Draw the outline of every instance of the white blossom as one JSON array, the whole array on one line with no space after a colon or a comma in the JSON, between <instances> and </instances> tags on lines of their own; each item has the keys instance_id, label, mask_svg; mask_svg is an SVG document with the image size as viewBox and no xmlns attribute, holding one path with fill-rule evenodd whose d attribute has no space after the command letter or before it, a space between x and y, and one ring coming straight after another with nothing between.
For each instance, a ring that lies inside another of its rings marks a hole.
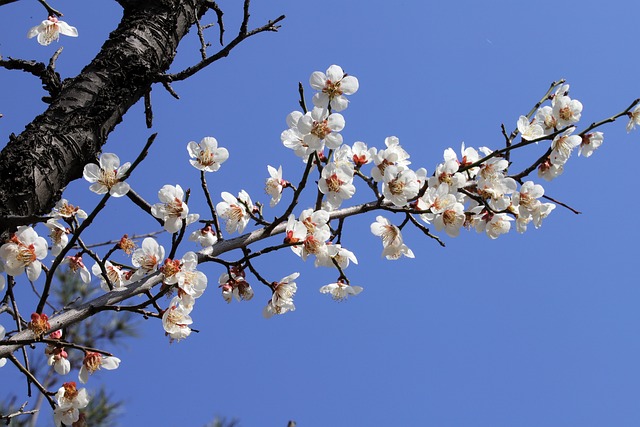
<instances>
[{"instance_id":1,"label":"white blossom","mask_svg":"<svg viewBox=\"0 0 640 427\"><path fill-rule=\"evenodd\" d=\"M60 427L63 424L70 426L78 420L80 416L79 410L84 408L88 405L89 401L88 395L85 388L77 390L75 382L67 382L59 389L55 396L56 397L57 405L54 411L54 423L56 427Z\"/></svg>"},{"instance_id":2,"label":"white blossom","mask_svg":"<svg viewBox=\"0 0 640 427\"><path fill-rule=\"evenodd\" d=\"M183 200L184 196L184 192L180 185L173 186L171 185L165 185L158 191L158 197L162 203L154 204L151 208L151 214L155 217L163 221L165 230L171 233L175 233L179 231L185 219L186 226L196 221L200 216L196 214L189 215L189 209L187 205Z\"/></svg>"},{"instance_id":3,"label":"white blossom","mask_svg":"<svg viewBox=\"0 0 640 427\"><path fill-rule=\"evenodd\" d=\"M187 150L191 158L189 161L196 169L206 172L214 172L218 170L223 162L225 162L229 157L229 153L227 149L222 147L218 147L218 143L216 139L212 137L204 137L199 144L194 141L190 141L187 146Z\"/></svg>"},{"instance_id":4,"label":"white blossom","mask_svg":"<svg viewBox=\"0 0 640 427\"><path fill-rule=\"evenodd\" d=\"M108 370L113 370L118 368L121 361L119 358L112 356L105 356L99 353L87 351L85 355L81 369L80 368L78 377L80 382L84 384L88 381L88 376L101 368Z\"/></svg>"},{"instance_id":5,"label":"white blossom","mask_svg":"<svg viewBox=\"0 0 640 427\"><path fill-rule=\"evenodd\" d=\"M590 157L595 150L603 144L604 137L602 132L592 132L581 136L581 142L578 154L579 156Z\"/></svg>"},{"instance_id":6,"label":"white blossom","mask_svg":"<svg viewBox=\"0 0 640 427\"><path fill-rule=\"evenodd\" d=\"M382 256L383 256L390 260L397 260L403 255L409 258L413 258L415 257L412 251L404 244L401 232L399 228L391 223L389 220L381 216L376 216L376 222L371 224L370 229L373 234L382 238L383 248Z\"/></svg>"},{"instance_id":7,"label":"white blossom","mask_svg":"<svg viewBox=\"0 0 640 427\"><path fill-rule=\"evenodd\" d=\"M87 181L92 183L90 190L95 193L100 194L104 194L108 192L112 197L120 197L126 195L130 188L129 184L121 180L127 172L131 165L129 161L120 167L120 158L116 154L110 153L103 153L99 159L99 165L91 163L84 166L83 176Z\"/></svg>"},{"instance_id":8,"label":"white blossom","mask_svg":"<svg viewBox=\"0 0 640 427\"><path fill-rule=\"evenodd\" d=\"M47 244L45 239L39 236L31 226L20 226L17 232L11 237L10 241L0 247L0 257L4 262L5 271L8 275L15 276L22 274L25 270L30 281L35 281L40 275L42 268L40 260L47 256Z\"/></svg>"},{"instance_id":9,"label":"white blossom","mask_svg":"<svg viewBox=\"0 0 640 427\"><path fill-rule=\"evenodd\" d=\"M357 78L347 75L339 65L331 65L324 73L317 71L313 73L310 78L310 83L311 87L319 91L312 98L313 104L317 107L326 108L330 105L332 110L338 112L344 110L348 105L348 99L343 95L352 95L358 90L359 84Z\"/></svg>"},{"instance_id":10,"label":"white blossom","mask_svg":"<svg viewBox=\"0 0 640 427\"><path fill-rule=\"evenodd\" d=\"M33 27L28 31L27 36L29 38L37 37L38 43L44 46L48 45L53 41L57 41L60 34L72 37L78 37L78 32L76 28L67 24L66 22L58 20L58 18L54 16L50 16L47 20L42 21L39 25Z\"/></svg>"},{"instance_id":11,"label":"white blossom","mask_svg":"<svg viewBox=\"0 0 640 427\"><path fill-rule=\"evenodd\" d=\"M352 286L343 282L341 279L336 282L320 287L320 292L324 294L331 294L332 298L337 301L341 301L346 300L348 296L352 295L353 296L357 295L364 289L359 286Z\"/></svg>"},{"instance_id":12,"label":"white blossom","mask_svg":"<svg viewBox=\"0 0 640 427\"><path fill-rule=\"evenodd\" d=\"M251 217L253 206L251 199L246 191L242 190L239 194L237 198L227 192L222 192L220 196L224 199L215 206L219 216L226 220L226 230L228 233L232 233L236 231L239 233L243 232Z\"/></svg>"}]
</instances>

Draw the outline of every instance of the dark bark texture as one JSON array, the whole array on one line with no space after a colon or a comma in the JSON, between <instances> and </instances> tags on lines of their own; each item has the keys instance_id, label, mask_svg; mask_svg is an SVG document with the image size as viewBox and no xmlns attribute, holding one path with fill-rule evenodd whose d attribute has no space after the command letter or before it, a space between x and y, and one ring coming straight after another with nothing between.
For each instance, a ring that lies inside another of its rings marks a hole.
<instances>
[{"instance_id":1,"label":"dark bark texture","mask_svg":"<svg viewBox=\"0 0 640 427\"><path fill-rule=\"evenodd\" d=\"M140 0L136 1L118 1L123 7L123 17L117 29L113 31L95 58L78 76L64 81L59 95L54 97L48 109L32 121L20 135L12 137L0 154L0 232L8 232L22 221L9 218L41 215L49 212L68 183L81 176L84 165L95 160L109 134L122 119L127 110L145 94L159 75L168 69L174 58L178 44L206 9L205 0Z\"/></svg>"}]
</instances>

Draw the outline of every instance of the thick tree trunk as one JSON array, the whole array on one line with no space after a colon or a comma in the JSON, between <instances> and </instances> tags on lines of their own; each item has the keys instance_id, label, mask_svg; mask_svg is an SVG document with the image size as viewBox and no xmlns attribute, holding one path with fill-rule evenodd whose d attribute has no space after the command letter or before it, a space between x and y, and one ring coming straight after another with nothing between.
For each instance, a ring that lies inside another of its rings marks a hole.
<instances>
[{"instance_id":1,"label":"thick tree trunk","mask_svg":"<svg viewBox=\"0 0 640 427\"><path fill-rule=\"evenodd\" d=\"M62 191L69 182L80 177L85 164L94 161L108 135L122 119L127 110L147 92L156 77L167 70L174 58L178 44L205 9L206 0L148 0L122 1L123 17L119 26L110 36L95 59L76 77L65 81L60 94L53 99L48 109L27 126L23 133L11 139L0 155L0 230L5 232L15 225L7 220L6 216L25 216L47 214L59 198Z\"/></svg>"}]
</instances>

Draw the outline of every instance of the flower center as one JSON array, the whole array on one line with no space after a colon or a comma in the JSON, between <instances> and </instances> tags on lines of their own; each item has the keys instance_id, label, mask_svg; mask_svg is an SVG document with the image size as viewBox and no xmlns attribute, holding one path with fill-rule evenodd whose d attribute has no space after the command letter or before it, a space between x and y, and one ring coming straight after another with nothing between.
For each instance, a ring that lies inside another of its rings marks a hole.
<instances>
[{"instance_id":1,"label":"flower center","mask_svg":"<svg viewBox=\"0 0 640 427\"><path fill-rule=\"evenodd\" d=\"M215 162L214 158L214 154L212 151L207 148L206 148L202 150L201 150L198 155L198 161L201 165L206 166L210 166L214 164Z\"/></svg>"},{"instance_id":2,"label":"flower center","mask_svg":"<svg viewBox=\"0 0 640 427\"><path fill-rule=\"evenodd\" d=\"M110 189L116 184L120 181L117 178L117 171L115 170L103 170L102 169L100 179L99 177L98 182Z\"/></svg>"},{"instance_id":3,"label":"flower center","mask_svg":"<svg viewBox=\"0 0 640 427\"><path fill-rule=\"evenodd\" d=\"M328 125L328 121L325 119L324 121L318 122L314 121L312 127L311 131L310 133L316 136L320 139L324 139L326 136L332 132Z\"/></svg>"},{"instance_id":4,"label":"flower center","mask_svg":"<svg viewBox=\"0 0 640 427\"><path fill-rule=\"evenodd\" d=\"M388 185L391 193L394 195L398 195L403 193L404 188L406 184L405 182L400 180L397 178L392 180L391 180Z\"/></svg>"},{"instance_id":5,"label":"flower center","mask_svg":"<svg viewBox=\"0 0 640 427\"><path fill-rule=\"evenodd\" d=\"M325 180L327 184L329 191L334 192L339 192L341 187L344 183L344 182L340 180L337 176L335 173Z\"/></svg>"}]
</instances>

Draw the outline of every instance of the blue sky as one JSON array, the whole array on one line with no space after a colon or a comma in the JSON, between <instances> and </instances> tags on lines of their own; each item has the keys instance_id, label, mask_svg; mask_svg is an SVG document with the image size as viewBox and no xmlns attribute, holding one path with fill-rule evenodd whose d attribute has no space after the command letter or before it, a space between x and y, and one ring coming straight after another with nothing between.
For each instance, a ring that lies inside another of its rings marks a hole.
<instances>
[{"instance_id":1,"label":"blue sky","mask_svg":"<svg viewBox=\"0 0 640 427\"><path fill-rule=\"evenodd\" d=\"M157 320L143 322L143 336L114 351L123 360L119 370L95 374L88 389L104 381L127 404L121 425L200 426L217 414L240 419L242 427L279 427L294 418L300 427L343 426L636 426L640 421L640 325L635 216L640 207L634 190L640 133L626 134L626 120L604 127L605 143L590 159L572 157L560 178L544 185L547 194L583 212L580 216L558 207L539 229L520 235L513 231L495 241L469 230L454 240L442 234L446 249L408 229L403 236L417 259L391 262L381 259L382 244L368 229L376 213L349 221L342 243L357 254L359 265L348 268L350 281L365 288L361 295L339 304L317 290L337 278L333 271L315 268L287 251L262 258L257 264L264 276L273 281L299 270L295 312L265 321L260 314L271 293L253 280L256 295L251 302L226 304L215 286L220 270L214 265L202 266L211 284L192 314L199 333L170 346ZM221 191L247 190L254 199L269 203L263 190L267 164L284 167L285 178L298 179L302 163L279 142L287 114L297 108L297 82L307 84L310 73L337 63L361 82L346 111L345 143L359 140L380 148L386 136L397 135L416 168L423 165L432 173L446 147L475 146L502 147L501 122L511 131L520 115L528 112L555 79L565 78L571 85L571 96L585 105L580 128L624 110L640 93L635 45L640 4L628 1L596 2L512 2L325 1L321 4L288 0L280 2L253 2L252 23L255 27L282 14L288 15L279 34L262 34L243 43L228 57L187 81L173 84L182 99L176 102L160 87L153 87L154 128L145 130L142 105L133 106L104 149L131 161L152 131L159 135L148 159L131 176L131 186L153 204L162 184L193 188L191 210L204 213L206 206L198 190L200 177L187 161L186 143L213 135L231 154L219 172L207 176L216 202ZM1 8L5 23L0 28L0 55L46 61L58 45L65 46L56 68L65 77L74 76L93 58L120 15L117 3L68 1L54 3L81 35L46 48L23 36L46 16L39 3L22 1ZM5 141L45 108L39 83L30 76L2 70L0 140ZM112 200L90 236L96 241L155 230L158 224L122 200ZM83 180L69 184L67 199L89 210L98 200ZM181 45L174 72L196 61L199 54L194 33ZM1 390L23 392L23 383L8 365L0 371ZM229 38L236 30L240 9L232 2L222 2ZM520 165L547 148L533 146L511 158ZM180 252L197 248L185 241Z\"/></svg>"}]
</instances>

